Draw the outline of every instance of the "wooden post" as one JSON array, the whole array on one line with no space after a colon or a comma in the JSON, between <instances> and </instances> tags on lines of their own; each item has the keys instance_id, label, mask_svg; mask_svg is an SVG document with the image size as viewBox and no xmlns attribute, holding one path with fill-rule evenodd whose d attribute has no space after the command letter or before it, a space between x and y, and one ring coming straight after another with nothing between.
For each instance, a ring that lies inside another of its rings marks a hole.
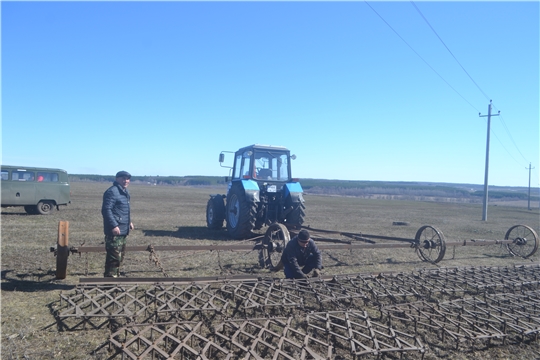
<instances>
[{"instance_id":1,"label":"wooden post","mask_svg":"<svg viewBox=\"0 0 540 360\"><path fill-rule=\"evenodd\" d=\"M67 262L69 254L69 221L60 221L58 229L57 251L56 272L56 279L65 279L67 274Z\"/></svg>"}]
</instances>

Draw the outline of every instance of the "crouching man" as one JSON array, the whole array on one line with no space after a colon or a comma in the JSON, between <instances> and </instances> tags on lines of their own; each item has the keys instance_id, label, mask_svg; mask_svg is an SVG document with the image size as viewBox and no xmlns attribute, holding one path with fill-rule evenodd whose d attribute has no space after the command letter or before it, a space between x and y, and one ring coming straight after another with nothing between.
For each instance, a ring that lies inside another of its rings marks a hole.
<instances>
[{"instance_id":1,"label":"crouching man","mask_svg":"<svg viewBox=\"0 0 540 360\"><path fill-rule=\"evenodd\" d=\"M294 238L289 241L284 250L281 259L284 266L284 271L286 279L299 279L306 278L309 273L313 270L312 277L318 277L322 268L322 258L321 253L314 241L310 237L308 230L302 230Z\"/></svg>"}]
</instances>

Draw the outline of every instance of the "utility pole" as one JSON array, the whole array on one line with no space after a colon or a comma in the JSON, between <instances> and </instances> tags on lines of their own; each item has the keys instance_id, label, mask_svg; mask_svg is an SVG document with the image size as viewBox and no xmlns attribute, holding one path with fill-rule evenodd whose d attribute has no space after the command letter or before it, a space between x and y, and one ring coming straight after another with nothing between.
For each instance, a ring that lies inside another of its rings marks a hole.
<instances>
[{"instance_id":1,"label":"utility pole","mask_svg":"<svg viewBox=\"0 0 540 360\"><path fill-rule=\"evenodd\" d=\"M529 178L528 195L528 208L529 212L531 210L530 201L531 182L531 169L535 169L533 168L535 167L531 168L531 163L530 163L528 168L529 172Z\"/></svg>"},{"instance_id":2,"label":"utility pole","mask_svg":"<svg viewBox=\"0 0 540 360\"><path fill-rule=\"evenodd\" d=\"M500 110L497 115L491 115L492 103L491 99L488 108L488 113L487 117L488 117L487 131L486 150L485 173L484 187L483 206L483 210L482 221L487 221L487 217L488 195L488 181L489 159L490 133L491 116L497 116L500 114ZM478 117L485 117L486 115L482 116L480 112Z\"/></svg>"}]
</instances>

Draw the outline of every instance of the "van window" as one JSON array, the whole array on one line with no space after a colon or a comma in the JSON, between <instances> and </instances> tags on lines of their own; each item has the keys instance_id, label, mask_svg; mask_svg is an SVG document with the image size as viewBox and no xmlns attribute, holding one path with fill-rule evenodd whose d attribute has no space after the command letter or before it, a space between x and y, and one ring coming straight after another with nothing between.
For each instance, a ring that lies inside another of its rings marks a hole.
<instances>
[{"instance_id":1,"label":"van window","mask_svg":"<svg viewBox=\"0 0 540 360\"><path fill-rule=\"evenodd\" d=\"M1 173L1 180L8 180L9 174L9 172L7 171L2 170Z\"/></svg>"},{"instance_id":2,"label":"van window","mask_svg":"<svg viewBox=\"0 0 540 360\"><path fill-rule=\"evenodd\" d=\"M12 180L15 181L34 181L34 174L33 172L21 171L13 171L12 174Z\"/></svg>"},{"instance_id":3,"label":"van window","mask_svg":"<svg viewBox=\"0 0 540 360\"><path fill-rule=\"evenodd\" d=\"M38 172L37 175L37 181L40 182L58 182L59 180L58 175L57 173L45 172Z\"/></svg>"}]
</instances>

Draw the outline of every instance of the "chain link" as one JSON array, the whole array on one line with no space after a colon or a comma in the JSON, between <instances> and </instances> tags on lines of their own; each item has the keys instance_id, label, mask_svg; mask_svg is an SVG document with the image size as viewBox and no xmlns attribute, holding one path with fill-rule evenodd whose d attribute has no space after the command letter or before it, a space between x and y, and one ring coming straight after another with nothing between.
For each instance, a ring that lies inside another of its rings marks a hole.
<instances>
[{"instance_id":1,"label":"chain link","mask_svg":"<svg viewBox=\"0 0 540 360\"><path fill-rule=\"evenodd\" d=\"M89 266L88 253L86 253L85 256L85 276L88 276L89 270Z\"/></svg>"},{"instance_id":2,"label":"chain link","mask_svg":"<svg viewBox=\"0 0 540 360\"><path fill-rule=\"evenodd\" d=\"M159 257L155 251L153 245L149 245L147 250L150 252L149 257L149 261L154 262L155 265L160 269L164 276L165 277L169 277L169 275L165 272L163 267L160 261Z\"/></svg>"},{"instance_id":3,"label":"chain link","mask_svg":"<svg viewBox=\"0 0 540 360\"><path fill-rule=\"evenodd\" d=\"M88 276L89 272L89 266L88 253L85 253L85 276ZM80 245L79 247L82 248L85 244L86 240L84 240ZM80 253L79 251L79 257L83 256L82 255L81 251Z\"/></svg>"}]
</instances>

